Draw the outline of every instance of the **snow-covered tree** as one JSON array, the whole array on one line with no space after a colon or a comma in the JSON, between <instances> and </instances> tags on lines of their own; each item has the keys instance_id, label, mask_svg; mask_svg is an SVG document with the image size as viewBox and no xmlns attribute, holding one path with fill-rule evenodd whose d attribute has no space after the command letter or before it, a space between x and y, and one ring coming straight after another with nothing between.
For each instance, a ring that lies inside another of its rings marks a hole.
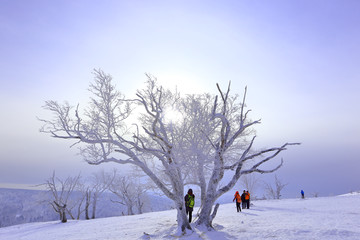
<instances>
[{"instance_id":1,"label":"snow-covered tree","mask_svg":"<svg viewBox=\"0 0 360 240\"><path fill-rule=\"evenodd\" d=\"M141 184L135 179L133 179L128 176L122 176L118 175L109 187L109 190L117 196L117 200L112 201L123 205L127 207L127 215L132 215L136 213L135 208L137 209L137 213L141 214L143 212L143 208L146 196L145 197L146 188Z\"/></svg>"},{"instance_id":2,"label":"snow-covered tree","mask_svg":"<svg viewBox=\"0 0 360 240\"><path fill-rule=\"evenodd\" d=\"M95 78L94 83L90 85L90 90L94 95L88 108L82 114L79 107L74 108L67 103L61 104L54 101L46 101L44 108L54 113L54 119L42 120L44 125L41 131L47 133L56 138L73 140L80 144L82 154L87 162L91 164L99 164L107 162L113 162L121 164L132 164L145 173L153 182L169 199L173 200L177 213L178 230L182 232L192 228L188 222L184 207L184 188L186 184L198 184L201 189L202 206L197 225L211 227L212 220L215 216L217 207L212 213L212 208L216 200L223 194L231 189L242 175L254 172L264 173L276 171L283 163L270 170L261 170L260 166L275 157L289 145L294 145L286 142L283 146L256 151L251 149L256 136L248 139L254 125L259 124L261 120L251 121L247 118L249 111L245 111L245 101L246 89L242 103L238 102L236 96L230 96L229 91L223 92L218 85L220 98L208 94L186 98L181 98L178 92L165 89L157 84L157 79L147 74L146 88L137 91L135 98L127 99L116 90L111 77L100 70L95 70ZM170 119L168 112L174 107L180 114L177 120ZM230 172L230 181L224 178L226 172Z\"/></svg>"},{"instance_id":3,"label":"snow-covered tree","mask_svg":"<svg viewBox=\"0 0 360 240\"><path fill-rule=\"evenodd\" d=\"M157 85L156 79L147 74L148 81L145 89L137 91L136 98L131 100L125 100L112 83L112 77L99 70L95 70L95 81L90 86L90 90L94 95L89 106L82 115L78 107L72 112L74 108L67 103L61 104L55 101L46 101L44 108L54 113L54 118L49 120L42 120L44 125L41 131L47 133L56 138L74 140L82 144L81 152L89 164L99 164L107 162L113 162L121 164L133 164L143 171L168 198L174 201L177 211L177 217L178 229L182 232L191 228L185 212L183 199L184 193L184 186L181 171L181 159L176 159L173 153L173 136L164 120L164 110L176 102L179 95ZM139 121L141 125L137 124L134 119L129 118L132 111L132 104L136 104L141 107ZM160 176L159 172L165 174Z\"/></svg>"},{"instance_id":4,"label":"snow-covered tree","mask_svg":"<svg viewBox=\"0 0 360 240\"><path fill-rule=\"evenodd\" d=\"M280 199L281 195L281 191L284 189L287 184L282 182L277 176L278 175L275 175L274 180L275 186L274 186L270 183L265 183L265 189L268 197L274 199Z\"/></svg>"},{"instance_id":5,"label":"snow-covered tree","mask_svg":"<svg viewBox=\"0 0 360 240\"><path fill-rule=\"evenodd\" d=\"M111 174L106 173L103 169L102 171L94 173L92 175L90 179L90 185L87 189L86 196L87 196L86 200L86 206L89 206L90 201L91 202L92 208L92 219L95 219L96 215L97 204L98 200L103 193L107 190L108 190L112 183L115 177L115 173Z\"/></svg>"},{"instance_id":6,"label":"snow-covered tree","mask_svg":"<svg viewBox=\"0 0 360 240\"><path fill-rule=\"evenodd\" d=\"M257 197L255 194L257 188L259 184L259 178L254 174L248 174L246 175L242 175L240 179L241 184L243 187L243 189L249 191L249 192L251 195L252 199L256 199Z\"/></svg>"},{"instance_id":7,"label":"snow-covered tree","mask_svg":"<svg viewBox=\"0 0 360 240\"><path fill-rule=\"evenodd\" d=\"M77 188L79 183L80 178L80 174L75 177L69 177L64 180L55 177L55 170L52 176L43 184L50 193L51 193L52 197L49 203L53 208L55 212L59 214L60 219L63 223L67 222L66 214L68 213L72 219L76 219L75 218L72 213L72 209L79 204L81 205L82 200L80 199L81 202L79 202L79 199L75 201L70 199L70 197Z\"/></svg>"},{"instance_id":8,"label":"snow-covered tree","mask_svg":"<svg viewBox=\"0 0 360 240\"><path fill-rule=\"evenodd\" d=\"M88 196L89 191L89 187L87 185L84 181L80 181L78 184L77 190L77 194L79 199L79 202L77 206L77 210L76 219L79 220L82 214L85 212L86 219L89 219L88 214L88 210L90 203Z\"/></svg>"},{"instance_id":9,"label":"snow-covered tree","mask_svg":"<svg viewBox=\"0 0 360 240\"><path fill-rule=\"evenodd\" d=\"M201 158L208 158L206 159L201 159L202 164L210 160L212 164L208 164L197 172L201 177L198 184L203 185L205 180L206 186L200 187L206 190L204 201L197 221L197 225L212 228L212 221L215 217L218 205L213 209L216 200L222 195L232 189L241 176L255 172L260 173L267 173L274 172L282 166L283 160L274 168L267 170L261 169L261 166L275 157L288 146L297 144L299 143L286 143L281 146L259 150L251 149L255 140L255 134L249 139L253 132L253 126L260 123L260 120L251 121L248 117L250 110L246 110L245 102L247 89L245 90L242 102L238 102L237 96L230 96L230 83L226 92L222 91L219 85L217 85L219 95L215 97L211 114L205 113L205 120L213 123L210 128L200 129L196 132L207 139L207 147L197 149L195 154ZM208 107L208 102L198 102L201 109ZM197 125L201 127L204 122L198 122ZM205 148L205 152L200 150ZM227 174L228 178L223 178ZM206 177L209 173L210 177Z\"/></svg>"}]
</instances>

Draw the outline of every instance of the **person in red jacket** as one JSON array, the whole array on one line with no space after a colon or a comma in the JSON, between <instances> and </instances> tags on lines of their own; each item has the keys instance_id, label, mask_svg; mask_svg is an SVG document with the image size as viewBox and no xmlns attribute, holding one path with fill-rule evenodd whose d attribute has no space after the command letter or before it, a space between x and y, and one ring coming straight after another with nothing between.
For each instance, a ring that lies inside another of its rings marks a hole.
<instances>
[{"instance_id":1,"label":"person in red jacket","mask_svg":"<svg viewBox=\"0 0 360 240\"><path fill-rule=\"evenodd\" d=\"M237 190L234 196L233 203L236 199L236 204L237 212L241 212L241 209L240 205L241 201L241 197L238 191Z\"/></svg>"}]
</instances>

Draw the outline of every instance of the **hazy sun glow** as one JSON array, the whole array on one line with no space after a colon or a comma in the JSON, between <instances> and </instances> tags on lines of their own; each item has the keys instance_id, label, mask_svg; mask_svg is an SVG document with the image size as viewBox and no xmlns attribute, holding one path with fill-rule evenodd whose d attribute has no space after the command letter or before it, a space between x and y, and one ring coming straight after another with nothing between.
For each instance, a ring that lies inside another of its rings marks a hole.
<instances>
[{"instance_id":1,"label":"hazy sun glow","mask_svg":"<svg viewBox=\"0 0 360 240\"><path fill-rule=\"evenodd\" d=\"M177 123L181 118L182 120L182 114L174 107L170 109L166 109L164 112L164 119L165 123Z\"/></svg>"}]
</instances>

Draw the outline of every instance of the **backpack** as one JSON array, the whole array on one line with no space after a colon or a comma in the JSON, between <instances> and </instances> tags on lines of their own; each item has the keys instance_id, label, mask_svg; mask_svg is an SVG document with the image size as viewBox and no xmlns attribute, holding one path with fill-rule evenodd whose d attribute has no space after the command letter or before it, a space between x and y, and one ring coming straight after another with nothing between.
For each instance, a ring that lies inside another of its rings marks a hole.
<instances>
[{"instance_id":1,"label":"backpack","mask_svg":"<svg viewBox=\"0 0 360 240\"><path fill-rule=\"evenodd\" d=\"M187 197L188 195L188 201L187 199L186 206L192 208L193 208L194 204L194 197L193 196L188 194Z\"/></svg>"}]
</instances>

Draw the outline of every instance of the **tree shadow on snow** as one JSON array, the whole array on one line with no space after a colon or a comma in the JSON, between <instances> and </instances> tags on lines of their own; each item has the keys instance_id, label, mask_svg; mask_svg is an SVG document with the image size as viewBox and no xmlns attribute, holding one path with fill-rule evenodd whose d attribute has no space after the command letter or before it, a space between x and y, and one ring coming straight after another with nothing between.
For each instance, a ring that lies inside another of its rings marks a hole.
<instances>
[{"instance_id":1,"label":"tree shadow on snow","mask_svg":"<svg viewBox=\"0 0 360 240\"><path fill-rule=\"evenodd\" d=\"M157 229L154 233L150 233L144 232L142 236L138 239L146 240L151 239L173 239L194 240L198 240L205 239L209 240L230 239L238 239L238 237L237 236L233 236L227 233L227 232L220 231L224 229L223 225L214 224L214 230L209 231L205 229L201 229L197 228L193 225L191 225L193 229L193 232L188 232L187 234L179 236L175 234L176 230L177 230L177 226L175 225L169 228L159 229Z\"/></svg>"},{"instance_id":2,"label":"tree shadow on snow","mask_svg":"<svg viewBox=\"0 0 360 240\"><path fill-rule=\"evenodd\" d=\"M242 215L249 215L254 216L258 216L258 214L248 212L244 212L243 210Z\"/></svg>"},{"instance_id":3,"label":"tree shadow on snow","mask_svg":"<svg viewBox=\"0 0 360 240\"><path fill-rule=\"evenodd\" d=\"M185 238L188 239L206 239L210 240L229 239L238 239L238 237L237 236L233 236L226 232L220 231L224 229L226 229L221 225L217 224L213 224L214 229L210 231L209 231L205 229L194 228L195 230L191 237L195 237L193 238Z\"/></svg>"}]
</instances>

